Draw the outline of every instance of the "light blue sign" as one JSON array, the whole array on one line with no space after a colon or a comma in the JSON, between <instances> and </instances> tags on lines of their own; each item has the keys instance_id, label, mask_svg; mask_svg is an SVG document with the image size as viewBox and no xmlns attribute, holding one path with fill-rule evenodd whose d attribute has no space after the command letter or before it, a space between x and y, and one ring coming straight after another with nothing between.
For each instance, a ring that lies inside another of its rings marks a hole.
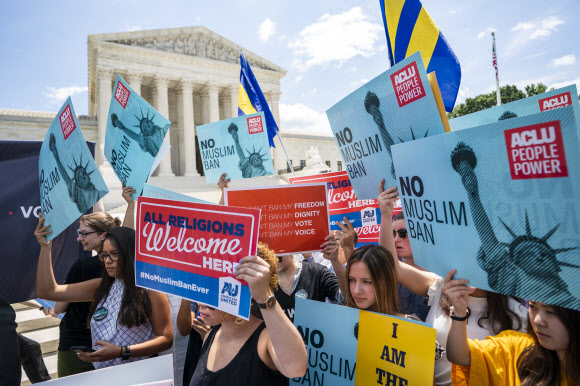
<instances>
[{"instance_id":1,"label":"light blue sign","mask_svg":"<svg viewBox=\"0 0 580 386\"><path fill-rule=\"evenodd\" d=\"M57 114L49 129L41 147L39 158L39 182L42 214L46 221L51 227L52 233L47 235L47 240L52 240L108 193L109 191L102 177L99 172L84 138L71 101L70 96Z\"/></svg>"},{"instance_id":2,"label":"light blue sign","mask_svg":"<svg viewBox=\"0 0 580 386\"><path fill-rule=\"evenodd\" d=\"M242 116L200 126L196 129L205 177L208 184L217 183L224 172L233 180L264 176L274 174L273 162L271 157L266 125L263 112Z\"/></svg>"},{"instance_id":3,"label":"light blue sign","mask_svg":"<svg viewBox=\"0 0 580 386\"><path fill-rule=\"evenodd\" d=\"M133 187L136 191L132 198L136 199L142 191L144 184L147 180L156 157L162 144L171 122L159 113L127 84L121 77L117 76L107 118L107 125L105 139L105 157L109 162L120 181L124 181L127 186Z\"/></svg>"},{"instance_id":4,"label":"light blue sign","mask_svg":"<svg viewBox=\"0 0 580 386\"><path fill-rule=\"evenodd\" d=\"M327 115L343 161L358 199L376 199L378 184L385 177L386 186L394 186L396 176L391 157L391 145L445 132L420 54L415 53L361 87L327 110Z\"/></svg>"},{"instance_id":5,"label":"light blue sign","mask_svg":"<svg viewBox=\"0 0 580 386\"><path fill-rule=\"evenodd\" d=\"M37 302L46 309L49 310L47 309L53 308L54 310L55 304L57 302L36 298L35 301ZM62 319L64 317L65 313L60 313L62 314L54 314L60 319Z\"/></svg>"},{"instance_id":6,"label":"light blue sign","mask_svg":"<svg viewBox=\"0 0 580 386\"><path fill-rule=\"evenodd\" d=\"M353 308L305 299L296 296L295 306L294 323L305 343L308 356L308 365L306 374L302 377L289 380L291 385L354 385L355 379L358 338L358 330L360 310Z\"/></svg>"},{"instance_id":7,"label":"light blue sign","mask_svg":"<svg viewBox=\"0 0 580 386\"><path fill-rule=\"evenodd\" d=\"M550 111L507 120L394 146L393 155L398 175L398 187L415 261L424 268L444 277L450 269L457 268L459 277L469 279L471 286L492 291L570 308L580 309L580 190L580 149L572 106Z\"/></svg>"},{"instance_id":8,"label":"light blue sign","mask_svg":"<svg viewBox=\"0 0 580 386\"><path fill-rule=\"evenodd\" d=\"M195 203L208 204L214 205L214 203L199 199L186 195L175 192L165 189L149 184L145 183L143 189L142 195L140 196L146 197L164 199L169 200L191 202Z\"/></svg>"},{"instance_id":9,"label":"light blue sign","mask_svg":"<svg viewBox=\"0 0 580 386\"><path fill-rule=\"evenodd\" d=\"M449 120L449 124L452 131L483 125L515 117L520 117L570 105L574 106L574 110L576 117L580 117L580 107L577 90L575 85L571 85L559 89L512 102ZM580 123L577 118L577 125Z\"/></svg>"}]
</instances>

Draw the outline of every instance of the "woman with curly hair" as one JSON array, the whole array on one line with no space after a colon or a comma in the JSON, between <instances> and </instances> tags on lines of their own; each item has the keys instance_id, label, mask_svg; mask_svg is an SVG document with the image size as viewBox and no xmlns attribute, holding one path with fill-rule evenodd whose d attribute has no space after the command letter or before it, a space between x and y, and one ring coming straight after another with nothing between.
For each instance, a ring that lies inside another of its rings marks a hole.
<instances>
[{"instance_id":1,"label":"woman with curly hair","mask_svg":"<svg viewBox=\"0 0 580 386\"><path fill-rule=\"evenodd\" d=\"M252 296L251 315L249 321L222 312L222 323L214 327L206 334L198 363L189 386L230 385L287 385L288 379L305 375L307 364L307 355L304 343L299 333L281 309L274 296L274 292L277 286L277 256L265 243L258 243L257 256L248 256L241 259L236 271L236 278L247 282Z\"/></svg>"}]
</instances>

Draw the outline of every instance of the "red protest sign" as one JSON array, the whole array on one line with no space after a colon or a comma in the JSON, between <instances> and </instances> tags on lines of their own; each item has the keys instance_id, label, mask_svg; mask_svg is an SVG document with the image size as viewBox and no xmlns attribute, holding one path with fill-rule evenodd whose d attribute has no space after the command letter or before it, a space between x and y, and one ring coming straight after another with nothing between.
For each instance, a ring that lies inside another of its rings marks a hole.
<instances>
[{"instance_id":1,"label":"red protest sign","mask_svg":"<svg viewBox=\"0 0 580 386\"><path fill-rule=\"evenodd\" d=\"M267 244L279 255L320 251L320 246L329 232L329 220L326 190L326 184L319 183L315 184L292 185L250 188L231 188L225 190L225 203L232 206L261 209L260 232L259 240Z\"/></svg>"},{"instance_id":2,"label":"red protest sign","mask_svg":"<svg viewBox=\"0 0 580 386\"><path fill-rule=\"evenodd\" d=\"M234 273L240 259L246 256L256 254L260 217L260 211L255 209L228 207L143 197L139 197L137 209L136 250L136 283L140 286L194 300L247 319L249 315L249 290L246 283L237 281Z\"/></svg>"}]
</instances>

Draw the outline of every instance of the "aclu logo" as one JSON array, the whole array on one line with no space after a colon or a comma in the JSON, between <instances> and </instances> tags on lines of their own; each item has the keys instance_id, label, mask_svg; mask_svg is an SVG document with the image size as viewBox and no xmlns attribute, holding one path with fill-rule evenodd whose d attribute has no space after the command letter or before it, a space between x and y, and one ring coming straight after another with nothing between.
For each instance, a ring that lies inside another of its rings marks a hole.
<instances>
[{"instance_id":1,"label":"aclu logo","mask_svg":"<svg viewBox=\"0 0 580 386\"><path fill-rule=\"evenodd\" d=\"M376 225L378 224L376 212L376 208L368 207L370 208L366 208L361 211L362 225L363 227Z\"/></svg>"},{"instance_id":2,"label":"aclu logo","mask_svg":"<svg viewBox=\"0 0 580 386\"><path fill-rule=\"evenodd\" d=\"M249 133L250 134L254 134L263 132L263 128L262 119L260 115L257 116L248 118L247 117L247 122Z\"/></svg>"},{"instance_id":3,"label":"aclu logo","mask_svg":"<svg viewBox=\"0 0 580 386\"><path fill-rule=\"evenodd\" d=\"M572 100L570 92L559 94L554 96L542 99L539 100L539 106L541 111L551 110L572 105Z\"/></svg>"}]
</instances>

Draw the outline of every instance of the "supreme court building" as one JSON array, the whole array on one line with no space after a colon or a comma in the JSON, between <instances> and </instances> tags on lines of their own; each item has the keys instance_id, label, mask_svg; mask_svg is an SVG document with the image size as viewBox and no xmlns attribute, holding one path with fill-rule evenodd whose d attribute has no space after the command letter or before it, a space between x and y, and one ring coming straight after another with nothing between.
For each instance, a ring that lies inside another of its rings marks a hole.
<instances>
[{"instance_id":1,"label":"supreme court building","mask_svg":"<svg viewBox=\"0 0 580 386\"><path fill-rule=\"evenodd\" d=\"M96 142L96 161L105 176L110 167L104 158L104 141L108 111L116 75L120 75L145 99L172 123L165 141L171 145L170 153L163 159L156 173L160 176L199 176L203 171L196 136L196 126L234 117L238 114L239 73L240 69L238 48L235 43L204 27L193 27L88 35L88 116L78 116L79 122L86 140ZM305 166L305 154L312 145L319 150L322 161L333 170L341 170L342 166L336 145L331 135L300 133L286 133L280 123L279 109L280 81L286 74L286 70L248 50L243 49L281 131L284 144L295 167ZM42 140L56 113L0 109L0 139ZM284 154L276 138L276 149L272 151L275 169L281 174L289 171Z\"/></svg>"}]
</instances>

